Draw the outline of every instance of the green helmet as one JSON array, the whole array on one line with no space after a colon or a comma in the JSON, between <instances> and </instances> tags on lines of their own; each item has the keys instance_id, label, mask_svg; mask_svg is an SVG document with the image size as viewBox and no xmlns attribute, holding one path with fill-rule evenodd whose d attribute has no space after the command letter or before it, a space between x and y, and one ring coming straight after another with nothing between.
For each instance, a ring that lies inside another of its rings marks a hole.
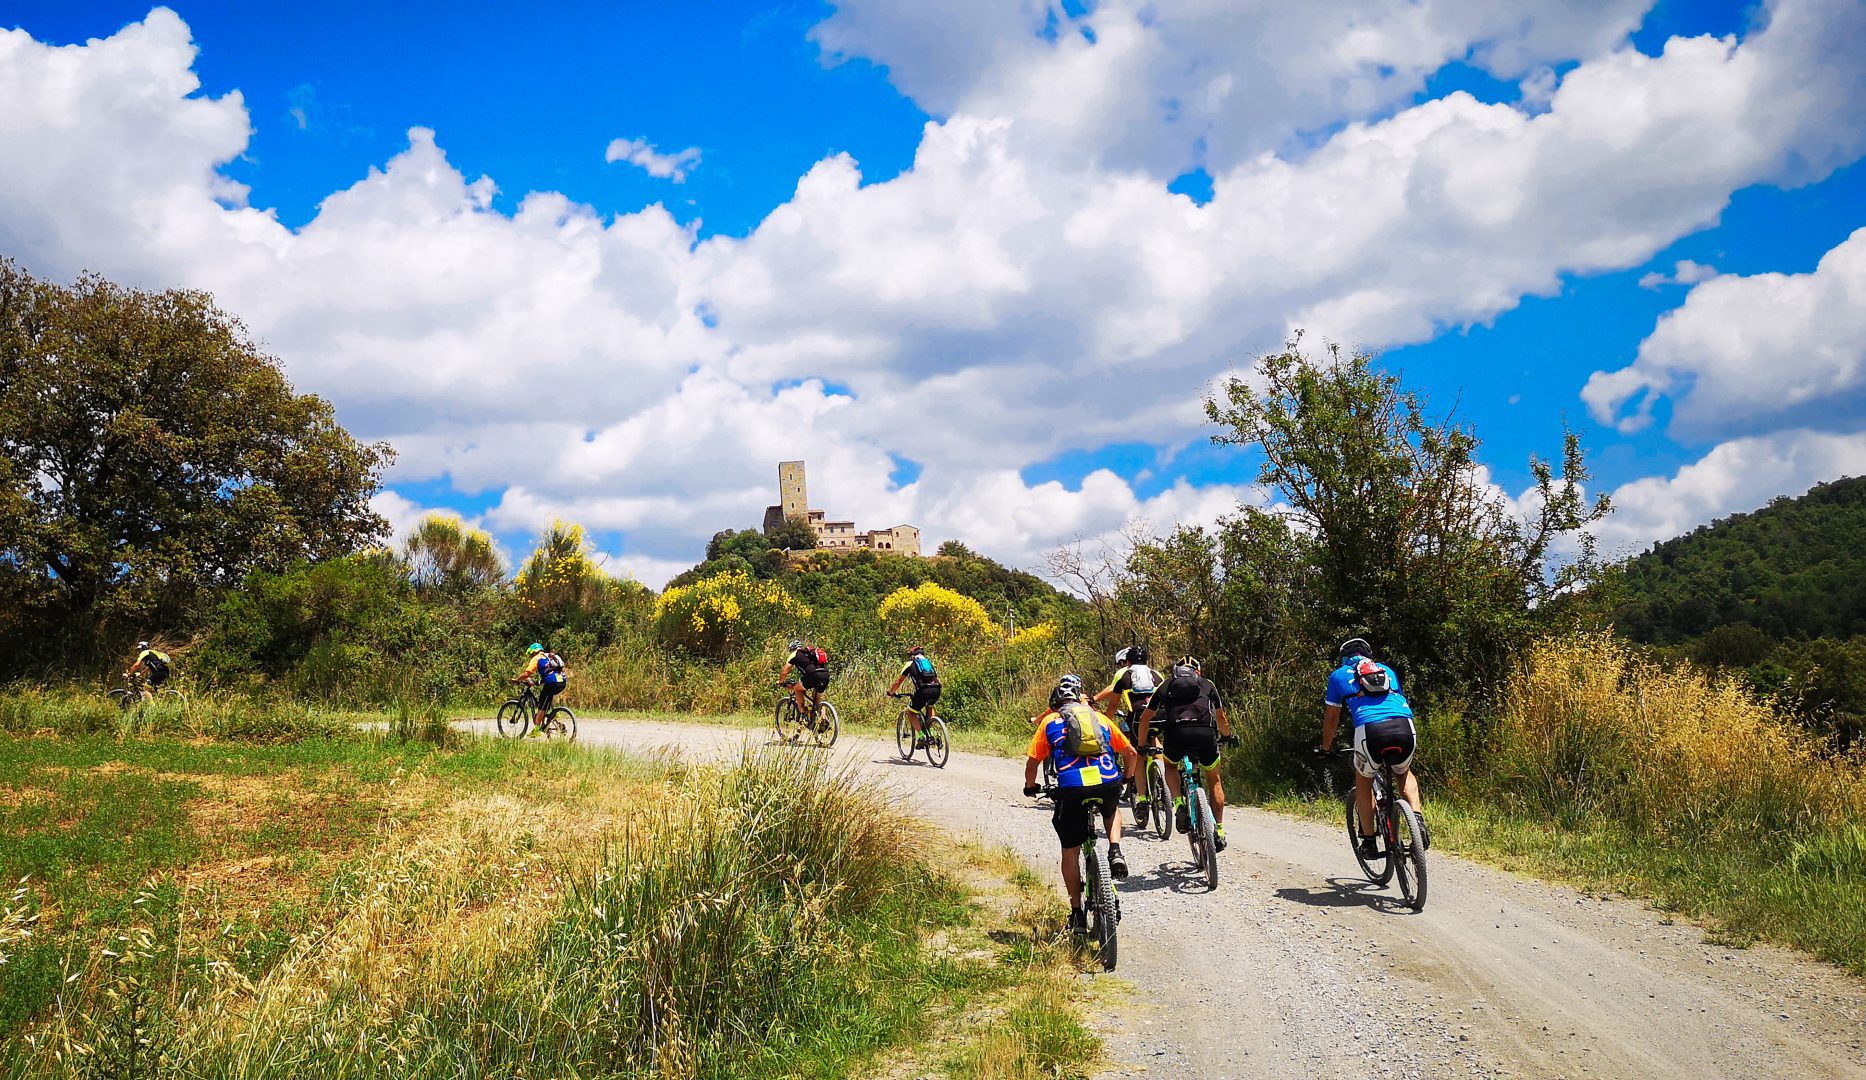
<instances>
[{"instance_id":1,"label":"green helmet","mask_svg":"<svg viewBox=\"0 0 1866 1080\"><path fill-rule=\"evenodd\" d=\"M527 654L535 654L544 651L543 644L536 642L532 642L527 648Z\"/></svg>"}]
</instances>

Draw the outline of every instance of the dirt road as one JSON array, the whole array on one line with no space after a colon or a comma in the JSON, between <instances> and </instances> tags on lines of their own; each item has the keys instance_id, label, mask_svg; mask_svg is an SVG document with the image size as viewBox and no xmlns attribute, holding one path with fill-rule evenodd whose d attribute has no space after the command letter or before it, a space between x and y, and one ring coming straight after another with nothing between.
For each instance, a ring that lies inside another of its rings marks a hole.
<instances>
[{"instance_id":1,"label":"dirt road","mask_svg":"<svg viewBox=\"0 0 1866 1080\"><path fill-rule=\"evenodd\" d=\"M1232 812L1217 893L1195 881L1185 842L1130 838L1123 844L1133 874L1119 889L1123 907L1119 976L1136 987L1135 1004L1097 1022L1118 1065L1107 1075L1216 1078L1273 1077L1866 1077L1866 984L1792 953L1765 947L1737 950L1705 943L1702 931L1625 900L1602 899L1513 876L1433 851L1429 905L1418 915L1391 904L1392 891L1368 890L1339 830L1254 811ZM831 753L878 775L931 820L1008 845L1057 881L1057 850L1046 810L1021 795L1021 762L956 752L945 770L901 762L890 742L846 736ZM639 721L586 720L582 741L641 750L673 747L689 754L729 753L766 735L732 728Z\"/></svg>"}]
</instances>

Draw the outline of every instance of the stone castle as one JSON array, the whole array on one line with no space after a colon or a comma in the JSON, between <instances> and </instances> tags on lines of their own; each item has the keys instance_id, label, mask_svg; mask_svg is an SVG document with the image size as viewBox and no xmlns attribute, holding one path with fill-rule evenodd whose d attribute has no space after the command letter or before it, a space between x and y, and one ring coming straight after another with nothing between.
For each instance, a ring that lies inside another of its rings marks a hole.
<instances>
[{"instance_id":1,"label":"stone castle","mask_svg":"<svg viewBox=\"0 0 1866 1080\"><path fill-rule=\"evenodd\" d=\"M768 536L788 517L803 517L815 533L818 549L834 551L870 550L920 556L920 533L917 527L903 524L886 529L857 531L853 521L832 521L827 519L825 511L808 507L805 461L789 461L779 463L779 504L767 507L762 528Z\"/></svg>"}]
</instances>

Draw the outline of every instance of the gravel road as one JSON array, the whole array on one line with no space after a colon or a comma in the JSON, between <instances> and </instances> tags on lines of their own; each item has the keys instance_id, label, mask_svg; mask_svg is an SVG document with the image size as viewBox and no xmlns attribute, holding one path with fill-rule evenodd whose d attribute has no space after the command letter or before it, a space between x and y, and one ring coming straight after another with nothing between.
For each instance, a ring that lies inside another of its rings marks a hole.
<instances>
[{"instance_id":1,"label":"gravel road","mask_svg":"<svg viewBox=\"0 0 1866 1080\"><path fill-rule=\"evenodd\" d=\"M1434 850L1428 907L1416 915L1394 904L1395 891L1368 889L1339 830L1257 811L1232 812L1217 893L1195 880L1185 840L1126 839L1123 846L1133 874L1118 887L1123 907L1119 977L1133 985L1132 1004L1096 1022L1117 1065L1107 1075L1215 1078L1307 1076L1454 1077L1866 1077L1866 984L1794 953L1762 946L1739 950L1708 944L1699 928L1622 899L1607 899L1513 876ZM901 762L891 742L846 736L831 752L878 776L928 818L1012 848L1053 881L1061 881L1047 809L1021 795L1021 761L955 752L945 770ZM581 741L647 751L670 747L689 754L729 753L767 735L734 728L641 721L584 720Z\"/></svg>"}]
</instances>

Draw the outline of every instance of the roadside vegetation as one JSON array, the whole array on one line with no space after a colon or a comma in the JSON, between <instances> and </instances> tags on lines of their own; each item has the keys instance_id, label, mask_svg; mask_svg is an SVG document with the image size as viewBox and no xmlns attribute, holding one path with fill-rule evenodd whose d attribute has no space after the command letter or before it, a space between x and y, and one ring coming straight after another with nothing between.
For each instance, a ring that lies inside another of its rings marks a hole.
<instances>
[{"instance_id":1,"label":"roadside vegetation","mask_svg":"<svg viewBox=\"0 0 1866 1080\"><path fill-rule=\"evenodd\" d=\"M1050 943L1060 918L1053 901L1010 880L1004 860L975 849L935 866L914 829L864 783L799 754L754 754L720 767L644 760L585 749L446 737L434 743L382 734L289 732L268 742L99 733L81 719L74 728L0 740L0 870L14 883L0 913L0 1066L8 1076L631 1076L686 1077L858 1076L898 1054L929 1054L942 1069L975 1053L1010 1054L1025 1075L1079 1075L1096 1048L1053 988L1071 960ZM1073 1037L987 1051L988 1034L962 1015L983 1005Z\"/></svg>"}]
</instances>

